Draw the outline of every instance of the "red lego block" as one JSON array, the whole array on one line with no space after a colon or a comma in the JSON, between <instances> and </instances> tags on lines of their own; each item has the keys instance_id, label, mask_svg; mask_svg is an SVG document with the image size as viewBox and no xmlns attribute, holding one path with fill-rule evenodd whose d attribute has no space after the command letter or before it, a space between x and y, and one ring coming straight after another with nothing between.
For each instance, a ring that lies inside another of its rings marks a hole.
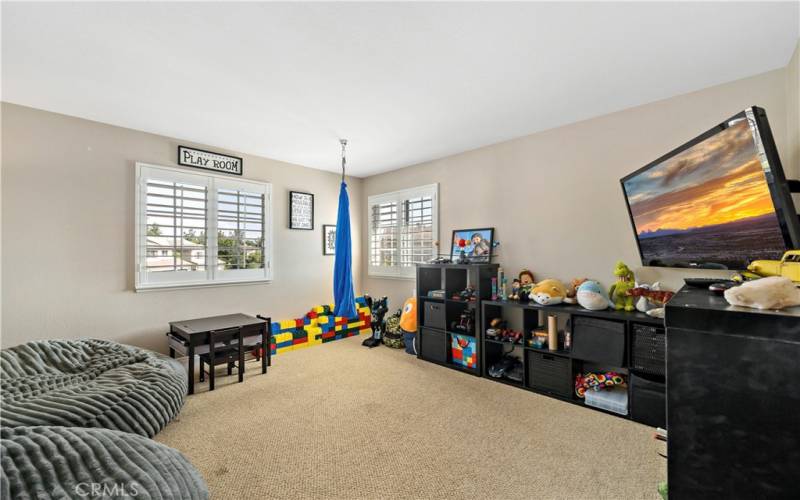
<instances>
[{"instance_id":1,"label":"red lego block","mask_svg":"<svg viewBox=\"0 0 800 500\"><path fill-rule=\"evenodd\" d=\"M295 320L296 324L296 328L302 329L305 323L303 318L299 318Z\"/></svg>"},{"instance_id":2,"label":"red lego block","mask_svg":"<svg viewBox=\"0 0 800 500\"><path fill-rule=\"evenodd\" d=\"M306 314L309 319L314 319L318 317L318 313L317 312L313 310Z\"/></svg>"},{"instance_id":3,"label":"red lego block","mask_svg":"<svg viewBox=\"0 0 800 500\"><path fill-rule=\"evenodd\" d=\"M295 345L305 343L309 340L308 339L307 337L303 337L301 338L293 339L292 344Z\"/></svg>"},{"instance_id":4,"label":"red lego block","mask_svg":"<svg viewBox=\"0 0 800 500\"><path fill-rule=\"evenodd\" d=\"M326 339L331 338L335 336L336 332L330 331L332 332L323 333L321 337L324 339Z\"/></svg>"},{"instance_id":5,"label":"red lego block","mask_svg":"<svg viewBox=\"0 0 800 500\"><path fill-rule=\"evenodd\" d=\"M345 325L348 323L348 319L346 318L340 318L339 320L335 321L335 326L340 326Z\"/></svg>"}]
</instances>

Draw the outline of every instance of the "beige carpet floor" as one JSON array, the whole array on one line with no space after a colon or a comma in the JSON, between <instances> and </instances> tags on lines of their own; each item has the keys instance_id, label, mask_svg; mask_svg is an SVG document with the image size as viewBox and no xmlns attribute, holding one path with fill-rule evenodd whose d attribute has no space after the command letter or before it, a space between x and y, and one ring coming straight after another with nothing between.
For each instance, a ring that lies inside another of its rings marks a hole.
<instances>
[{"instance_id":1,"label":"beige carpet floor","mask_svg":"<svg viewBox=\"0 0 800 500\"><path fill-rule=\"evenodd\" d=\"M359 337L276 356L267 376L262 376L256 362L248 362L248 376L243 384L235 383L236 377L218 377L217 390L207 393L205 383L188 400L178 419L155 438L182 451L204 475L214 499L309 498L363 499L384 498L545 499L656 499L656 484L666 477L666 464L652 438L653 429L640 424L430 364L383 346L371 350L361 346Z\"/></svg>"}]
</instances>

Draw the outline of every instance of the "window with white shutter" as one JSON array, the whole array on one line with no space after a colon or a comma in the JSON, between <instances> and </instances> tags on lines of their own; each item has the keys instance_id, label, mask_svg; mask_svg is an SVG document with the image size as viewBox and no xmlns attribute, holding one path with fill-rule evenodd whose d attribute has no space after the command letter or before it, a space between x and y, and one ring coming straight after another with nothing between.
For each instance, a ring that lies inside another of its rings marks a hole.
<instances>
[{"instance_id":1,"label":"window with white shutter","mask_svg":"<svg viewBox=\"0 0 800 500\"><path fill-rule=\"evenodd\" d=\"M208 285L267 280L271 279L271 240L270 183L228 179L217 175L198 173L167 167L136 164L137 189L136 196L136 255L135 286L137 290L153 288Z\"/></svg>"},{"instance_id":2,"label":"window with white shutter","mask_svg":"<svg viewBox=\"0 0 800 500\"><path fill-rule=\"evenodd\" d=\"M372 196L368 197L369 245L368 254L369 264L368 275L377 276L402 277L414 278L415 264L427 262L437 256L438 230L438 208L437 203L438 185L434 184L391 193Z\"/></svg>"}]
</instances>

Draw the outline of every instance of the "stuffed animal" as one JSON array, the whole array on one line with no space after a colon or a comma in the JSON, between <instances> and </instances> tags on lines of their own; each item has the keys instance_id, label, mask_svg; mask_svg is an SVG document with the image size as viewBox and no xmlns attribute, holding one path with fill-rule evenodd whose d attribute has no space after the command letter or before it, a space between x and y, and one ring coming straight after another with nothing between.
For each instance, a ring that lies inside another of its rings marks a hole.
<instances>
[{"instance_id":1,"label":"stuffed animal","mask_svg":"<svg viewBox=\"0 0 800 500\"><path fill-rule=\"evenodd\" d=\"M545 279L534 286L531 291L530 298L537 303L541 305L553 305L561 303L566 295L566 287L561 281L554 279Z\"/></svg>"},{"instance_id":2,"label":"stuffed animal","mask_svg":"<svg viewBox=\"0 0 800 500\"><path fill-rule=\"evenodd\" d=\"M576 297L578 304L587 309L592 310L603 310L608 308L613 305L609 300L604 289L601 286L599 282L592 280L586 280L578 286L576 293Z\"/></svg>"},{"instance_id":3,"label":"stuffed animal","mask_svg":"<svg viewBox=\"0 0 800 500\"><path fill-rule=\"evenodd\" d=\"M626 293L635 287L634 273L621 261L617 261L613 274L617 277L617 282L612 285L609 290L609 298L613 301L615 310L619 310L623 309L629 312L634 310L634 298Z\"/></svg>"},{"instance_id":4,"label":"stuffed animal","mask_svg":"<svg viewBox=\"0 0 800 500\"><path fill-rule=\"evenodd\" d=\"M774 276L747 282L737 287L731 288L724 292L725 299L732 305L760 309L781 309L787 307L800 305L800 289L796 288L789 278Z\"/></svg>"},{"instance_id":5,"label":"stuffed animal","mask_svg":"<svg viewBox=\"0 0 800 500\"><path fill-rule=\"evenodd\" d=\"M576 304L577 300L576 296L578 287L588 279L585 278L577 278L572 280L567 290L567 295L564 300L565 303L572 304Z\"/></svg>"},{"instance_id":6,"label":"stuffed animal","mask_svg":"<svg viewBox=\"0 0 800 500\"><path fill-rule=\"evenodd\" d=\"M532 272L524 268L519 274L520 287L519 294L519 301L530 301L530 293L532 289L535 284L534 280L534 276Z\"/></svg>"},{"instance_id":7,"label":"stuffed animal","mask_svg":"<svg viewBox=\"0 0 800 500\"><path fill-rule=\"evenodd\" d=\"M634 288L627 291L626 295L637 298L636 303L636 310L646 313L650 310L663 307L674 295L674 292L661 290L660 282L657 282L652 285L643 284L639 284Z\"/></svg>"}]
</instances>

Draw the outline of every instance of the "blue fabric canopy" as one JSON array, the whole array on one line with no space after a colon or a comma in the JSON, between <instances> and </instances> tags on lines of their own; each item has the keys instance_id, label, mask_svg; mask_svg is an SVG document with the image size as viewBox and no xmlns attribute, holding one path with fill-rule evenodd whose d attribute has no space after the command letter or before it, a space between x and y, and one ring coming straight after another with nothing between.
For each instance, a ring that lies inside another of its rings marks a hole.
<instances>
[{"instance_id":1,"label":"blue fabric canopy","mask_svg":"<svg viewBox=\"0 0 800 500\"><path fill-rule=\"evenodd\" d=\"M356 309L352 278L352 250L349 211L349 200L345 182L342 181L340 190L335 243L334 283L335 316L352 318L356 316Z\"/></svg>"}]
</instances>

